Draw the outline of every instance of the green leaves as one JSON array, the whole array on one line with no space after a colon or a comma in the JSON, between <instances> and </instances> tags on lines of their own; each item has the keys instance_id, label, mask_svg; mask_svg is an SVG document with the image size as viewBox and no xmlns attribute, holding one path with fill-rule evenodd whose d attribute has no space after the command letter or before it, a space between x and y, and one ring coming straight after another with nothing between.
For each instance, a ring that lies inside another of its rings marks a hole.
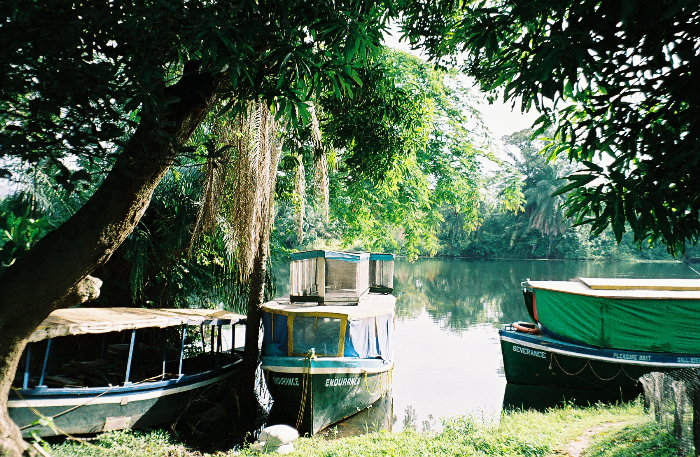
<instances>
[{"instance_id":1,"label":"green leaves","mask_svg":"<svg viewBox=\"0 0 700 457\"><path fill-rule=\"evenodd\" d=\"M322 124L325 137L342 153L343 166L332 182L332 210L340 225L339 234L347 245L400 252L412 257L422 254L435 254L440 246L439 236L445 213L458 214L463 232L473 230L478 224L480 199L481 173L478 157L485 154L473 145L478 137L478 125L466 91L456 80L451 80L447 73L435 70L429 65L405 53L385 50L371 66L359 73L364 85L356 88L354 99L339 99L330 94L321 99L326 117Z\"/></svg>"},{"instance_id":2,"label":"green leaves","mask_svg":"<svg viewBox=\"0 0 700 457\"><path fill-rule=\"evenodd\" d=\"M553 193L552 196L558 196L563 195L575 189L582 187L598 178L599 177L595 175L585 174L573 174L564 178L572 182L560 188Z\"/></svg>"},{"instance_id":3,"label":"green leaves","mask_svg":"<svg viewBox=\"0 0 700 457\"><path fill-rule=\"evenodd\" d=\"M417 38L422 31L431 30L427 44L446 37L446 42L429 48L435 59L457 49L464 51L464 69L488 91L502 89L507 100L521 99L523 107L534 105L543 115L537 120L538 134L554 126L553 144L546 150L550 158L564 154L586 166L557 195L571 192L570 205L577 209L572 212L591 225L594 234L610 226L619 240L627 222L631 226L637 241L660 239L674 252L686 242L694 243L700 236L700 201L698 197L700 162L697 158L700 147L700 113L696 108L700 102L695 86L700 58L697 47L700 18L696 3L683 0L666 0L653 3L582 1L472 2L450 16L443 13L449 2L438 2L407 14L407 34ZM607 162L609 185L598 186L595 192L587 188L601 172L594 163Z\"/></svg>"},{"instance_id":4,"label":"green leaves","mask_svg":"<svg viewBox=\"0 0 700 457\"><path fill-rule=\"evenodd\" d=\"M34 245L40 238L48 232L51 228L46 219L36 219L29 216L29 207L25 207L23 214L16 214L13 209L7 207L7 205L2 205L6 207L0 209L0 272L14 263L16 259L20 257Z\"/></svg>"}]
</instances>

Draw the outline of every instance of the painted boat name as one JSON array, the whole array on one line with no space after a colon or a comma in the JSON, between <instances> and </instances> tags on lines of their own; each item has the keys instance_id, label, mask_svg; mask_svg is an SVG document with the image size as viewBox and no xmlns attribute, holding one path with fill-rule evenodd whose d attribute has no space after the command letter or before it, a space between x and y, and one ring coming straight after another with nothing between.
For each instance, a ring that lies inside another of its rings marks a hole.
<instances>
[{"instance_id":1,"label":"painted boat name","mask_svg":"<svg viewBox=\"0 0 700 457\"><path fill-rule=\"evenodd\" d=\"M541 358L546 359L547 357L546 353L543 351L532 350L532 349L526 347L514 345L513 347L513 351L516 352L526 355L537 357Z\"/></svg>"},{"instance_id":2,"label":"painted boat name","mask_svg":"<svg viewBox=\"0 0 700 457\"><path fill-rule=\"evenodd\" d=\"M275 384L285 386L298 386L300 385L299 378L294 378L290 377L288 378L274 377L273 379Z\"/></svg>"},{"instance_id":3,"label":"painted boat name","mask_svg":"<svg viewBox=\"0 0 700 457\"><path fill-rule=\"evenodd\" d=\"M678 363L682 363L699 364L700 362L700 358L696 357L678 357L677 359Z\"/></svg>"},{"instance_id":4,"label":"painted boat name","mask_svg":"<svg viewBox=\"0 0 700 457\"><path fill-rule=\"evenodd\" d=\"M624 360L641 361L651 361L651 356L649 355L635 354L627 354L614 352L613 354L613 358L618 359Z\"/></svg>"},{"instance_id":5,"label":"painted boat name","mask_svg":"<svg viewBox=\"0 0 700 457\"><path fill-rule=\"evenodd\" d=\"M325 386L327 387L350 386L354 386L359 385L361 379L357 378L330 378L325 380Z\"/></svg>"}]
</instances>

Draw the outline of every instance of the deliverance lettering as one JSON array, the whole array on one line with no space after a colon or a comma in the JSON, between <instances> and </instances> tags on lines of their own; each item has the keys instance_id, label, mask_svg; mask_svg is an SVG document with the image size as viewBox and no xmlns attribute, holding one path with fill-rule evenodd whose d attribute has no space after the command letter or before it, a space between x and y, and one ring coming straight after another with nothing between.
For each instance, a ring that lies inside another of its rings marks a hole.
<instances>
[{"instance_id":1,"label":"deliverance lettering","mask_svg":"<svg viewBox=\"0 0 700 457\"><path fill-rule=\"evenodd\" d=\"M547 358L546 353L543 351L539 351L520 346L515 346L514 344L513 349L513 351L516 352L526 355L537 357L545 359Z\"/></svg>"}]
</instances>

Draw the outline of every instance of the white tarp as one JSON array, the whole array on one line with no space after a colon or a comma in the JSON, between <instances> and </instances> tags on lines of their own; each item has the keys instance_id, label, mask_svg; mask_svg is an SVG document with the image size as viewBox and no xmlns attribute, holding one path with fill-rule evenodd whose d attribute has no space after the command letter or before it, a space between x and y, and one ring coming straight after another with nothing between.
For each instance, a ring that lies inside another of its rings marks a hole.
<instances>
[{"instance_id":1,"label":"white tarp","mask_svg":"<svg viewBox=\"0 0 700 457\"><path fill-rule=\"evenodd\" d=\"M234 324L242 320L245 316L224 310L208 309L154 309L116 307L118 308L70 308L57 310L50 314L34 332L28 340L34 342L62 336L84 334L103 333L153 327L162 328L181 325L227 325Z\"/></svg>"}]
</instances>

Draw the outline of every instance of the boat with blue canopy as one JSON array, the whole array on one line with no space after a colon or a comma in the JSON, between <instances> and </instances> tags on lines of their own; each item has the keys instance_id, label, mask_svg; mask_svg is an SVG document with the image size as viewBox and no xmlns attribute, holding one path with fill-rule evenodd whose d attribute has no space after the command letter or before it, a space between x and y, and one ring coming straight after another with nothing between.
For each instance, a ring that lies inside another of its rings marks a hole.
<instances>
[{"instance_id":1,"label":"boat with blue canopy","mask_svg":"<svg viewBox=\"0 0 700 457\"><path fill-rule=\"evenodd\" d=\"M303 433L313 434L372 405L389 391L392 379L395 297L386 292L394 286L386 278L390 272L393 280L393 256L386 254L372 256L368 253L350 253L334 251L312 251L293 255L291 271L291 299L277 299L263 305L262 369L274 402L273 408L280 421L294 426ZM384 293L369 292L371 283ZM374 272L370 281L369 270ZM371 260L376 264L370 268Z\"/></svg>"}]
</instances>

